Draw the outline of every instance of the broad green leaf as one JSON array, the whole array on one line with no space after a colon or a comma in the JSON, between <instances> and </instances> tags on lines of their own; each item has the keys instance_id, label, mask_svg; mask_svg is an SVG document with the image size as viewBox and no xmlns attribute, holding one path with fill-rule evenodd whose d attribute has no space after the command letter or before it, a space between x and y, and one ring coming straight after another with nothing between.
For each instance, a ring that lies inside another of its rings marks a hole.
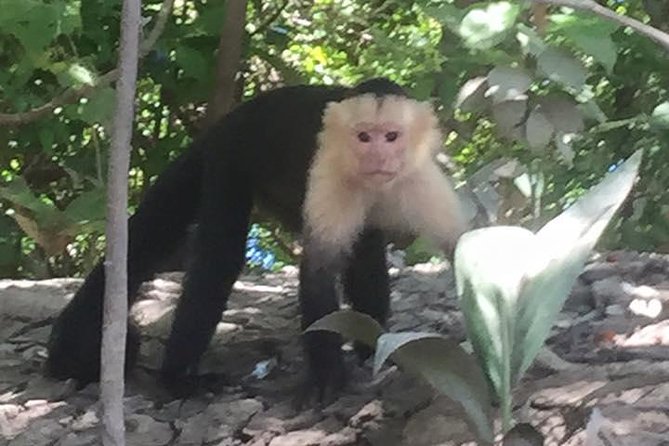
<instances>
[{"instance_id":1,"label":"broad green leaf","mask_svg":"<svg viewBox=\"0 0 669 446\"><path fill-rule=\"evenodd\" d=\"M468 336L497 396L501 399L510 398L511 382L510 368L513 349L516 301L518 297L525 272L535 256L535 238L532 232L521 227L498 226L466 232L460 239L457 245L454 258L457 290L466 324Z\"/></svg>"},{"instance_id":2,"label":"broad green leaf","mask_svg":"<svg viewBox=\"0 0 669 446\"><path fill-rule=\"evenodd\" d=\"M657 128L664 129L669 129L669 101L662 103L655 107L651 115L650 120L651 125Z\"/></svg>"},{"instance_id":3,"label":"broad green leaf","mask_svg":"<svg viewBox=\"0 0 669 446\"><path fill-rule=\"evenodd\" d=\"M555 130L553 125L547 118L540 107L535 107L530 114L526 123L526 138L530 147L534 149L543 149L549 144L553 136Z\"/></svg>"},{"instance_id":4,"label":"broad green leaf","mask_svg":"<svg viewBox=\"0 0 669 446\"><path fill-rule=\"evenodd\" d=\"M604 20L595 16L576 14L552 14L550 17L553 23L552 30L557 32L563 35L577 47L587 54L591 56L603 65L610 74L615 64L617 57L617 48L610 35L617 30L619 25L610 21Z\"/></svg>"},{"instance_id":5,"label":"broad green leaf","mask_svg":"<svg viewBox=\"0 0 669 446\"><path fill-rule=\"evenodd\" d=\"M51 203L47 203L37 197L30 188L23 177L16 176L4 187L0 187L0 197L12 203L28 210L35 215L37 220L46 221L52 219L59 210Z\"/></svg>"},{"instance_id":6,"label":"broad green leaf","mask_svg":"<svg viewBox=\"0 0 669 446\"><path fill-rule=\"evenodd\" d=\"M561 50L552 47L547 49L538 56L538 65L543 73L553 80L580 91L584 86L587 76L587 72L582 63L570 55Z\"/></svg>"},{"instance_id":7,"label":"broad green leaf","mask_svg":"<svg viewBox=\"0 0 669 446\"><path fill-rule=\"evenodd\" d=\"M466 81L459 91L456 98L454 106L466 112L478 111L483 107L486 102L485 93L487 86L486 77L480 76Z\"/></svg>"},{"instance_id":8,"label":"broad green leaf","mask_svg":"<svg viewBox=\"0 0 669 446\"><path fill-rule=\"evenodd\" d=\"M541 111L555 128L557 131L561 131L567 133L577 133L583 130L584 124L582 113L577 107L576 103L570 99L556 95L549 95L539 99Z\"/></svg>"},{"instance_id":9,"label":"broad green leaf","mask_svg":"<svg viewBox=\"0 0 669 446\"><path fill-rule=\"evenodd\" d=\"M490 71L487 78L489 87L486 96L492 95L496 104L506 100L513 100L523 96L532 84L532 78L523 70L519 68L504 66L499 66Z\"/></svg>"},{"instance_id":10,"label":"broad green leaf","mask_svg":"<svg viewBox=\"0 0 669 446\"><path fill-rule=\"evenodd\" d=\"M347 338L361 342L371 347L375 347L378 337L383 333L383 329L378 322L368 315L358 312L350 310L340 310L329 314L311 324L304 332L323 330L336 332Z\"/></svg>"},{"instance_id":11,"label":"broad green leaf","mask_svg":"<svg viewBox=\"0 0 669 446\"><path fill-rule=\"evenodd\" d=\"M491 48L503 40L506 34L513 26L520 10L519 6L511 2L504 1L491 3L485 7L471 9L463 18L460 24L459 33L469 47L477 49L486 49Z\"/></svg>"},{"instance_id":12,"label":"broad green leaf","mask_svg":"<svg viewBox=\"0 0 669 446\"><path fill-rule=\"evenodd\" d=\"M85 67L77 63L71 65L67 73L78 83L89 85L93 85L95 81L93 73Z\"/></svg>"},{"instance_id":13,"label":"broad green leaf","mask_svg":"<svg viewBox=\"0 0 669 446\"><path fill-rule=\"evenodd\" d=\"M516 349L513 360L513 381L517 381L530 365L544 342L554 321L578 276L582 271L588 256L608 224L630 191L636 179L642 156L642 151L638 151L614 171L609 174L596 186L590 190L573 205L557 217L545 225L536 235L536 246L541 254L527 271L519 302L515 343Z\"/></svg>"},{"instance_id":14,"label":"broad green leaf","mask_svg":"<svg viewBox=\"0 0 669 446\"><path fill-rule=\"evenodd\" d=\"M521 128L525 120L527 108L527 99L523 97L514 100L504 101L493 105L492 112L495 123L500 134L505 137L519 140L522 136Z\"/></svg>"},{"instance_id":15,"label":"broad green leaf","mask_svg":"<svg viewBox=\"0 0 669 446\"><path fill-rule=\"evenodd\" d=\"M185 45L181 45L176 48L175 53L175 59L176 63L184 72L185 77L187 77L200 80L204 78L208 75L207 71L209 68L208 62L202 52L198 50Z\"/></svg>"},{"instance_id":16,"label":"broad green leaf","mask_svg":"<svg viewBox=\"0 0 669 446\"><path fill-rule=\"evenodd\" d=\"M104 220L106 212L106 189L102 187L97 187L81 194L70 203L64 211L68 218L73 222L80 224L100 222Z\"/></svg>"},{"instance_id":17,"label":"broad green leaf","mask_svg":"<svg viewBox=\"0 0 669 446\"><path fill-rule=\"evenodd\" d=\"M517 28L516 38L519 42L525 55L532 55L536 57L544 51L547 47L541 36L533 29L527 26L522 23L518 23Z\"/></svg>"},{"instance_id":18,"label":"broad green leaf","mask_svg":"<svg viewBox=\"0 0 669 446\"><path fill-rule=\"evenodd\" d=\"M423 378L437 390L460 404L469 417L468 422L481 441L487 444L492 444L494 435L492 430L493 422L488 384L474 358L455 342L444 337L428 333L408 333L386 333L379 336L374 362L374 370L376 374L388 358L393 355L395 362L407 370Z\"/></svg>"},{"instance_id":19,"label":"broad green leaf","mask_svg":"<svg viewBox=\"0 0 669 446\"><path fill-rule=\"evenodd\" d=\"M454 5L446 3L443 3L437 6L425 6L423 9L426 14L437 20L440 24L444 25L453 31L457 31L464 14L462 10Z\"/></svg>"},{"instance_id":20,"label":"broad green leaf","mask_svg":"<svg viewBox=\"0 0 669 446\"><path fill-rule=\"evenodd\" d=\"M85 122L92 124L99 123L103 125L109 123L113 116L115 104L115 90L110 87L104 87L95 90L90 97L87 102L83 103L78 107L80 118Z\"/></svg>"},{"instance_id":21,"label":"broad green leaf","mask_svg":"<svg viewBox=\"0 0 669 446\"><path fill-rule=\"evenodd\" d=\"M475 230L464 234L459 240L455 254L456 284L469 338L500 402L504 427L510 427L511 405L511 390L529 366L542 346L557 315L592 249L610 220L629 192L636 177L642 153L638 152L563 213L543 227L536 235L524 228L500 226Z\"/></svg>"}]
</instances>

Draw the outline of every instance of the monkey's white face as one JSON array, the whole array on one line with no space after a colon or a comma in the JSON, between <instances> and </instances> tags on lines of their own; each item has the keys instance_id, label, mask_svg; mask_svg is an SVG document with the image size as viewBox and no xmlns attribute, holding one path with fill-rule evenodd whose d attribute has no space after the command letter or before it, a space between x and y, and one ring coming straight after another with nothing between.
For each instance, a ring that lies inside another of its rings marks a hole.
<instances>
[{"instance_id":1,"label":"monkey's white face","mask_svg":"<svg viewBox=\"0 0 669 446\"><path fill-rule=\"evenodd\" d=\"M372 122L362 122L353 126L350 135L350 145L358 163L358 178L364 183L371 186L379 186L393 181L403 169L405 163L406 145L406 139L403 127L397 123L391 122L376 123Z\"/></svg>"},{"instance_id":2,"label":"monkey's white face","mask_svg":"<svg viewBox=\"0 0 669 446\"><path fill-rule=\"evenodd\" d=\"M351 184L374 190L385 190L399 178L410 174L415 168L429 158L431 153L440 143L440 134L436 125L436 118L429 104L416 101L408 98L390 95L380 98L370 94L365 94L327 105L323 118L323 131L319 134L320 152L319 157L329 160L324 164L341 178L346 178Z\"/></svg>"}]
</instances>

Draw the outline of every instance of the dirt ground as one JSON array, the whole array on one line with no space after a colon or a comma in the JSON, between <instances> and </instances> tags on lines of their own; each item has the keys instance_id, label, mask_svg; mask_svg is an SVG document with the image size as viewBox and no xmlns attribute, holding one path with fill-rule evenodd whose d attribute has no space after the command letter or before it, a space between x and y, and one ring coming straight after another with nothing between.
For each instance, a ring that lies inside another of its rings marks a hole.
<instances>
[{"instance_id":1,"label":"dirt ground","mask_svg":"<svg viewBox=\"0 0 669 446\"><path fill-rule=\"evenodd\" d=\"M256 446L367 445L380 446L407 445L413 446L474 444L458 406L393 366L373 378L369 364L360 368L350 356L351 384L340 398L328 406L297 411L290 405L302 371L302 357L298 342L299 320L296 302L297 276L295 268L287 268L280 273L244 275L238 282L200 371L226 375L226 385L218 392L186 400L172 400L156 385L153 374L160 361L165 337L180 288L181 273L164 274L145 284L132 314L144 333L139 365L127 382L126 403L128 445L147 446L179 445ZM547 350L517 389L516 419L529 422L547 437L545 445L669 445L669 256L612 251L595 257L582 274L552 331ZM0 446L79 446L99 444L97 386L93 384L77 392L71 382L52 381L40 376L51 321L81 283L72 278L42 281L0 280ZM391 331L421 330L442 333L462 342L465 330L455 297L452 273L445 264L427 264L406 268L391 267L393 282Z\"/></svg>"}]
</instances>

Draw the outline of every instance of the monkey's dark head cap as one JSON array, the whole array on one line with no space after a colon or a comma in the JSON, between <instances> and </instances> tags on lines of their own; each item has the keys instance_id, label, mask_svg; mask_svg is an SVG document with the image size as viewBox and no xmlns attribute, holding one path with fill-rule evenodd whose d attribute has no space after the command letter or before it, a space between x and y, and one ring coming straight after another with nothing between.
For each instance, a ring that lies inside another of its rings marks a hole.
<instances>
[{"instance_id":1,"label":"monkey's dark head cap","mask_svg":"<svg viewBox=\"0 0 669 446\"><path fill-rule=\"evenodd\" d=\"M371 93L378 97L390 95L396 95L406 97L407 95L406 91L398 84L386 78L373 78L362 82L353 88L353 94L356 95Z\"/></svg>"}]
</instances>

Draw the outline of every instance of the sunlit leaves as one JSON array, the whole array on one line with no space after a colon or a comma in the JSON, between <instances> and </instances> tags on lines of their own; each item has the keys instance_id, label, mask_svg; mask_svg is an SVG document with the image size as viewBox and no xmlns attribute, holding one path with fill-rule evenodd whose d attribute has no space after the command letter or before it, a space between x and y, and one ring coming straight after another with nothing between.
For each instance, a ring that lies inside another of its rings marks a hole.
<instances>
[{"instance_id":1,"label":"sunlit leaves","mask_svg":"<svg viewBox=\"0 0 669 446\"><path fill-rule=\"evenodd\" d=\"M591 56L605 67L610 74L617 59L617 48L610 35L618 28L617 24L592 15L574 14L554 14L550 16L553 23L552 30L564 36L578 48L587 54Z\"/></svg>"},{"instance_id":2,"label":"sunlit leaves","mask_svg":"<svg viewBox=\"0 0 669 446\"><path fill-rule=\"evenodd\" d=\"M547 146L553 137L554 127L552 123L548 120L546 116L542 111L540 107L535 107L531 112L527 119L526 126L526 138L530 147L534 149L541 149Z\"/></svg>"},{"instance_id":3,"label":"sunlit leaves","mask_svg":"<svg viewBox=\"0 0 669 446\"><path fill-rule=\"evenodd\" d=\"M0 15L0 32L12 34L17 37L26 50L31 53L38 53L58 35L72 32L80 26L78 2L61 0L52 2L46 2L39 0L3 0Z\"/></svg>"},{"instance_id":4,"label":"sunlit leaves","mask_svg":"<svg viewBox=\"0 0 669 446\"><path fill-rule=\"evenodd\" d=\"M562 50L553 47L549 47L538 56L538 66L547 77L575 90L580 90L584 86L587 76L587 72L582 63Z\"/></svg>"},{"instance_id":5,"label":"sunlit leaves","mask_svg":"<svg viewBox=\"0 0 669 446\"><path fill-rule=\"evenodd\" d=\"M466 45L478 49L487 49L493 47L501 41L514 24L520 9L518 5L513 2L508 2L504 1L492 3L484 7L476 8L471 9L463 18L461 22L458 30Z\"/></svg>"},{"instance_id":6,"label":"sunlit leaves","mask_svg":"<svg viewBox=\"0 0 669 446\"><path fill-rule=\"evenodd\" d=\"M505 66L498 66L491 70L488 75L488 81L489 89L486 95L492 95L496 103L506 100L516 100L528 90L532 83L532 78L523 70L518 68Z\"/></svg>"},{"instance_id":7,"label":"sunlit leaves","mask_svg":"<svg viewBox=\"0 0 669 446\"><path fill-rule=\"evenodd\" d=\"M179 45L175 51L175 62L183 71L183 76L193 79L201 79L207 75L211 65L207 59L209 59L197 49L186 45Z\"/></svg>"},{"instance_id":8,"label":"sunlit leaves","mask_svg":"<svg viewBox=\"0 0 669 446\"><path fill-rule=\"evenodd\" d=\"M88 99L81 102L76 108L78 117L89 124L94 124L98 123L105 124L110 124L113 114L115 103L115 90L110 87L98 88Z\"/></svg>"},{"instance_id":9,"label":"sunlit leaves","mask_svg":"<svg viewBox=\"0 0 669 446\"><path fill-rule=\"evenodd\" d=\"M669 129L669 101L660 104L655 107L652 112L650 120L651 123L654 127L666 130Z\"/></svg>"},{"instance_id":10,"label":"sunlit leaves","mask_svg":"<svg viewBox=\"0 0 669 446\"><path fill-rule=\"evenodd\" d=\"M485 94L487 87L487 78L480 76L467 80L462 86L457 95L454 106L466 112L480 110L486 101Z\"/></svg>"},{"instance_id":11,"label":"sunlit leaves","mask_svg":"<svg viewBox=\"0 0 669 446\"><path fill-rule=\"evenodd\" d=\"M68 72L71 77L79 83L90 85L94 85L94 77L92 73L85 67L75 62L70 68Z\"/></svg>"}]
</instances>

